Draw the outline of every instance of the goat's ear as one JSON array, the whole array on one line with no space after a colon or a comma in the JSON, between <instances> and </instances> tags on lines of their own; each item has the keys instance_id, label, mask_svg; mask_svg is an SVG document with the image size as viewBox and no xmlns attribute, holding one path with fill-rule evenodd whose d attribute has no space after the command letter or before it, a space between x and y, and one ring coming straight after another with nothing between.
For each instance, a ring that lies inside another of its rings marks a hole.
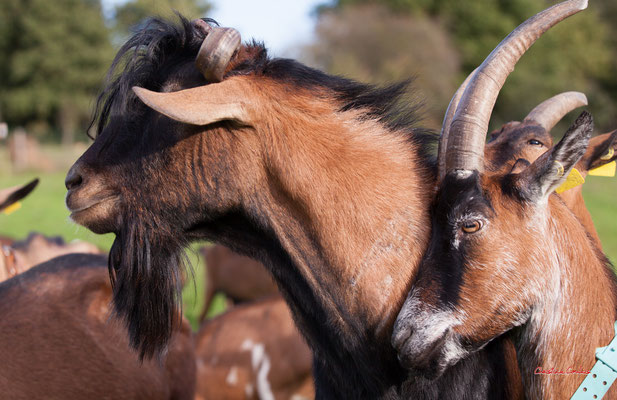
<instances>
[{"instance_id":1,"label":"goat's ear","mask_svg":"<svg viewBox=\"0 0 617 400\"><path fill-rule=\"evenodd\" d=\"M524 197L530 201L539 202L546 200L551 193L564 182L570 171L585 153L593 128L593 117L587 112L583 112L572 125L559 143L533 162L530 166L519 173L516 179L518 188Z\"/></svg>"},{"instance_id":2,"label":"goat's ear","mask_svg":"<svg viewBox=\"0 0 617 400\"><path fill-rule=\"evenodd\" d=\"M220 83L215 83L174 92L155 92L139 87L133 87L134 92L147 106L164 115L177 121L193 125L205 125L226 120L232 120L247 125L251 125L250 110L250 95L236 79L231 78Z\"/></svg>"},{"instance_id":3,"label":"goat's ear","mask_svg":"<svg viewBox=\"0 0 617 400\"><path fill-rule=\"evenodd\" d=\"M585 154L577 166L582 171L588 171L600 167L617 159L617 130L612 132L594 137L590 140L588 148Z\"/></svg>"},{"instance_id":4,"label":"goat's ear","mask_svg":"<svg viewBox=\"0 0 617 400\"><path fill-rule=\"evenodd\" d=\"M13 204L17 202L29 194L37 185L39 181L38 178L23 186L17 186L1 190L0 191L0 212Z\"/></svg>"}]
</instances>

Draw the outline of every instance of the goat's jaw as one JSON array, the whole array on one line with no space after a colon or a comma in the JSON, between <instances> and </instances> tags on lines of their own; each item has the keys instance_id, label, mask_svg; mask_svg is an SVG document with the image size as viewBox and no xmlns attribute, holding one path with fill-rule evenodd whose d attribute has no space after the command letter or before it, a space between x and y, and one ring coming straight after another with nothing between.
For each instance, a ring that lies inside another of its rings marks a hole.
<instances>
[{"instance_id":1,"label":"goat's jaw","mask_svg":"<svg viewBox=\"0 0 617 400\"><path fill-rule=\"evenodd\" d=\"M83 226L98 234L103 234L115 231L119 225L118 216L118 210L119 196L115 194L105 193L100 193L93 195L84 195L84 191L78 191L68 190L66 198L66 205L71 213L70 217L74 222Z\"/></svg>"}]
</instances>

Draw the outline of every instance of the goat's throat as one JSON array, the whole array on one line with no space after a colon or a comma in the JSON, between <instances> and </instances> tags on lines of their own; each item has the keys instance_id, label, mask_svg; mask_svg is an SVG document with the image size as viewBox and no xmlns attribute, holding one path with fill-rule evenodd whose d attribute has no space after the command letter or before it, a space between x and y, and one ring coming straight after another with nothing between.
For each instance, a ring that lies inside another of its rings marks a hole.
<instances>
[{"instance_id":1,"label":"goat's throat","mask_svg":"<svg viewBox=\"0 0 617 400\"><path fill-rule=\"evenodd\" d=\"M597 260L592 250L578 255L576 261L585 265L562 265L562 273L569 276L559 278L558 287L550 298L544 299L541 306L533 312L527 327L522 333L518 356L524 366L523 376L524 386L528 388L528 398L560 398L571 396L578 387L586 375L580 372L589 371L595 363L595 348L608 345L614 336L613 325L615 321L616 304L611 281L601 262Z\"/></svg>"},{"instance_id":2,"label":"goat's throat","mask_svg":"<svg viewBox=\"0 0 617 400\"><path fill-rule=\"evenodd\" d=\"M268 196L260 201L262 210L267 214L268 223L295 270L309 287L325 317L332 322L332 329L369 340L379 338L389 341L392 325L405 298L429 236L428 203L432 182L431 176L422 176L424 168L416 168L419 163L412 151L383 152L382 158L372 146L370 149L355 149L353 158L344 153L330 169L317 168L324 164L324 160L304 161L307 165L297 166L296 160L287 160L286 166L291 165L303 170L309 169L313 172L308 176L300 172L291 174L281 166L271 168ZM278 279L284 288L289 275L282 274ZM372 153L365 158L356 156L363 151ZM376 164L358 166L364 162Z\"/></svg>"}]
</instances>

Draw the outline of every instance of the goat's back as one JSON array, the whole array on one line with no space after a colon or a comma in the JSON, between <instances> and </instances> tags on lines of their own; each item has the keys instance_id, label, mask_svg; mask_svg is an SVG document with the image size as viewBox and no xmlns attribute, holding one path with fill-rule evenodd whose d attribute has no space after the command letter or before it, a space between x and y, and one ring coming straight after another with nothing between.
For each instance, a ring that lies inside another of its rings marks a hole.
<instances>
[{"instance_id":1,"label":"goat's back","mask_svg":"<svg viewBox=\"0 0 617 400\"><path fill-rule=\"evenodd\" d=\"M114 318L110 316L111 287L109 282L106 257L82 254L72 254L53 259L0 284L0 352L2 359L0 366L0 385L4 397L14 399L46 398L52 399L188 399L193 397L195 378L195 364L193 344L188 324L184 323L181 332L175 334L168 353L160 363L156 360L147 360L140 364L136 353L129 349L126 329Z\"/></svg>"},{"instance_id":2,"label":"goat's back","mask_svg":"<svg viewBox=\"0 0 617 400\"><path fill-rule=\"evenodd\" d=\"M255 302L243 304L218 317L208 321L203 324L196 338L197 368L197 399L221 398L232 399L255 399L259 398L282 399L294 398L299 399L314 397L311 352L294 325L289 308L280 296L275 296Z\"/></svg>"}]
</instances>

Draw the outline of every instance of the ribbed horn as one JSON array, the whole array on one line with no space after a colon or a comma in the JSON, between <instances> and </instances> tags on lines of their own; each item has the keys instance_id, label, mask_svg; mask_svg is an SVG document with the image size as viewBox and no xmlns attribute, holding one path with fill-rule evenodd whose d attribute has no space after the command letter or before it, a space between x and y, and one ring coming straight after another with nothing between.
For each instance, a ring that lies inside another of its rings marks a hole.
<instances>
[{"instance_id":1,"label":"ribbed horn","mask_svg":"<svg viewBox=\"0 0 617 400\"><path fill-rule=\"evenodd\" d=\"M201 46L195 62L197 67L209 82L221 82L226 69L233 55L239 49L241 42L241 37L238 31L232 28L224 28L212 27L208 33Z\"/></svg>"},{"instance_id":2,"label":"ribbed horn","mask_svg":"<svg viewBox=\"0 0 617 400\"><path fill-rule=\"evenodd\" d=\"M587 0L570 0L558 4L537 14L523 23L511 33L495 48L478 69L469 83L460 101L451 126L446 155L446 173L456 170L471 171L475 170L483 171L483 156L485 140L491 114L498 95L508 76L513 70L516 63L528 49L540 36L557 23L587 7Z\"/></svg>"},{"instance_id":3,"label":"ribbed horn","mask_svg":"<svg viewBox=\"0 0 617 400\"><path fill-rule=\"evenodd\" d=\"M461 98L470 80L477 70L477 69L470 73L455 93L450 102L446 111L443 122L440 137L438 149L438 182L441 182L445 175L445 167L446 159L445 157L450 129L451 124L453 120Z\"/></svg>"},{"instance_id":4,"label":"ribbed horn","mask_svg":"<svg viewBox=\"0 0 617 400\"><path fill-rule=\"evenodd\" d=\"M585 94L578 92L572 91L570 92L565 92L552 97L546 100L534 108L525 118L522 122L528 122L532 121L543 127L548 132L567 114L577 108L588 105L588 102Z\"/></svg>"}]
</instances>

